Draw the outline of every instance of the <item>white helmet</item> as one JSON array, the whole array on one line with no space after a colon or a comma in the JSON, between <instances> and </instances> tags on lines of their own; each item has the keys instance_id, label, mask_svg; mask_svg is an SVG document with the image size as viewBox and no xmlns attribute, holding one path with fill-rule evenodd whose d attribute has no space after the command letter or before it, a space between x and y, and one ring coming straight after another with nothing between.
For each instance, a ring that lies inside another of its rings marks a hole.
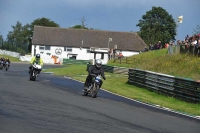
<instances>
[{"instance_id":1,"label":"white helmet","mask_svg":"<svg viewBox=\"0 0 200 133\"><path fill-rule=\"evenodd\" d=\"M96 59L95 61L95 65L97 68L101 68L102 64L102 61L100 59Z\"/></svg>"}]
</instances>

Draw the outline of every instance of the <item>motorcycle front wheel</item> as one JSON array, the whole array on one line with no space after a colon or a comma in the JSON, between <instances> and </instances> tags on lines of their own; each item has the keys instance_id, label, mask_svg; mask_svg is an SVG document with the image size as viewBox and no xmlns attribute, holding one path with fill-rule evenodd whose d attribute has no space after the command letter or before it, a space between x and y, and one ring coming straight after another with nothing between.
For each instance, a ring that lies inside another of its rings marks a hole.
<instances>
[{"instance_id":1,"label":"motorcycle front wheel","mask_svg":"<svg viewBox=\"0 0 200 133\"><path fill-rule=\"evenodd\" d=\"M8 69L8 64L6 64L6 72Z\"/></svg>"},{"instance_id":2,"label":"motorcycle front wheel","mask_svg":"<svg viewBox=\"0 0 200 133\"><path fill-rule=\"evenodd\" d=\"M83 96L87 96L88 94L87 90L86 92L85 90L83 93Z\"/></svg>"},{"instance_id":3,"label":"motorcycle front wheel","mask_svg":"<svg viewBox=\"0 0 200 133\"><path fill-rule=\"evenodd\" d=\"M30 80L35 81L36 80L36 76L37 72L36 71L32 71L34 72L31 72L30 76Z\"/></svg>"},{"instance_id":4,"label":"motorcycle front wheel","mask_svg":"<svg viewBox=\"0 0 200 133\"><path fill-rule=\"evenodd\" d=\"M94 84L93 88L91 90L91 96L92 98L96 98L99 88L99 85Z\"/></svg>"}]
</instances>

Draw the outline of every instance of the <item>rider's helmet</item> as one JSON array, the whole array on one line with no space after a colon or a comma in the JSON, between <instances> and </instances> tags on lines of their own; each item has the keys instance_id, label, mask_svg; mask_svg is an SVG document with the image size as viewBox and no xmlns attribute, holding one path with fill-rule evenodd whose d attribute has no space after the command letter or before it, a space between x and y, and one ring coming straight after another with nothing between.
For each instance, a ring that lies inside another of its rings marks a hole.
<instances>
[{"instance_id":1,"label":"rider's helmet","mask_svg":"<svg viewBox=\"0 0 200 133\"><path fill-rule=\"evenodd\" d=\"M102 64L102 61L100 59L96 59L95 61L95 65L97 68L101 68Z\"/></svg>"},{"instance_id":2,"label":"rider's helmet","mask_svg":"<svg viewBox=\"0 0 200 133\"><path fill-rule=\"evenodd\" d=\"M36 54L36 60L40 60L40 54Z\"/></svg>"}]
</instances>

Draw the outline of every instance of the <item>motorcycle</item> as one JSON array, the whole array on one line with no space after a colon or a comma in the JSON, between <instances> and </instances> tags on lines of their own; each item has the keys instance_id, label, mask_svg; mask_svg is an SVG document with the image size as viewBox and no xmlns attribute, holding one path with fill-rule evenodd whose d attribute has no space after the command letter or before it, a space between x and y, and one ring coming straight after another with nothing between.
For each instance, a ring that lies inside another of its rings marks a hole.
<instances>
[{"instance_id":1,"label":"motorcycle","mask_svg":"<svg viewBox=\"0 0 200 133\"><path fill-rule=\"evenodd\" d=\"M42 66L36 63L32 65L32 70L30 72L30 80L35 81L36 79L36 77L38 77L39 70L40 72L42 68Z\"/></svg>"},{"instance_id":2,"label":"motorcycle","mask_svg":"<svg viewBox=\"0 0 200 133\"><path fill-rule=\"evenodd\" d=\"M5 63L5 66L6 72L9 68L9 62L7 60Z\"/></svg>"},{"instance_id":3,"label":"motorcycle","mask_svg":"<svg viewBox=\"0 0 200 133\"><path fill-rule=\"evenodd\" d=\"M4 69L3 68L4 62L2 61L0 61L0 70Z\"/></svg>"},{"instance_id":4,"label":"motorcycle","mask_svg":"<svg viewBox=\"0 0 200 133\"><path fill-rule=\"evenodd\" d=\"M102 81L100 75L96 76L93 75L92 82L91 80L88 84L88 88L89 89L85 90L83 95L86 96L89 94L90 94L92 98L96 98L97 95L99 90L102 83Z\"/></svg>"}]
</instances>

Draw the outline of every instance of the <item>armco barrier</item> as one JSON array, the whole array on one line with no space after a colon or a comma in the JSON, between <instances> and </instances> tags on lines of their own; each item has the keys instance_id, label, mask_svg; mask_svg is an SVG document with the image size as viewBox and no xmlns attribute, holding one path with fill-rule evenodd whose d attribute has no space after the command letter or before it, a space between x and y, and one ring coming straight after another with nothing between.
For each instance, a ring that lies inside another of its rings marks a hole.
<instances>
[{"instance_id":1,"label":"armco barrier","mask_svg":"<svg viewBox=\"0 0 200 133\"><path fill-rule=\"evenodd\" d=\"M113 73L114 71L114 66L102 65L102 67L106 73L107 72Z\"/></svg>"},{"instance_id":2,"label":"armco barrier","mask_svg":"<svg viewBox=\"0 0 200 133\"><path fill-rule=\"evenodd\" d=\"M150 90L155 92L164 94L175 97L179 98L186 101L195 102L195 103L200 102L200 83L193 80L192 79L180 78L169 75L162 74L149 71L142 70L138 69L129 69L128 76L128 82L134 85L137 85L141 87L146 88Z\"/></svg>"},{"instance_id":3,"label":"armco barrier","mask_svg":"<svg viewBox=\"0 0 200 133\"><path fill-rule=\"evenodd\" d=\"M69 59L65 59L64 57L63 62L63 64L87 64L87 63L91 61L89 60L81 60Z\"/></svg>"},{"instance_id":4,"label":"armco barrier","mask_svg":"<svg viewBox=\"0 0 200 133\"><path fill-rule=\"evenodd\" d=\"M107 72L119 74L128 75L128 72L129 68L122 67L112 66L106 65L102 65L102 67L106 73Z\"/></svg>"}]
</instances>

